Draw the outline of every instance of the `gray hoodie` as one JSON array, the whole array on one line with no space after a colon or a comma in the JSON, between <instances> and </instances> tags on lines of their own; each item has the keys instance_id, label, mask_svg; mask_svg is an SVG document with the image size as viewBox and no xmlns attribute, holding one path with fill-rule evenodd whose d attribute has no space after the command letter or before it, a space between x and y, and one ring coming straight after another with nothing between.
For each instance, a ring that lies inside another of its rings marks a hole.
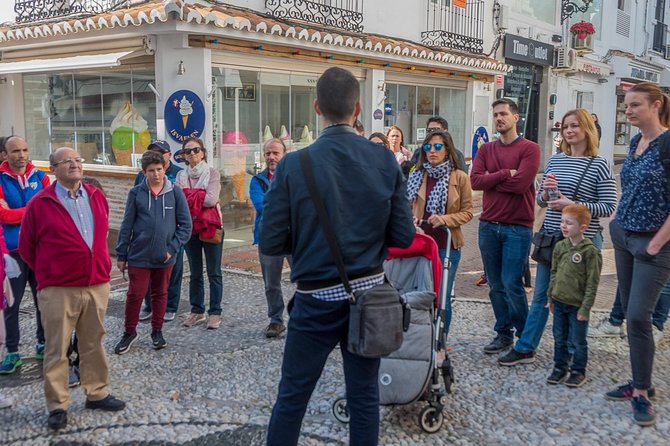
<instances>
[{"instance_id":1,"label":"gray hoodie","mask_svg":"<svg viewBox=\"0 0 670 446\"><path fill-rule=\"evenodd\" d=\"M134 187L129 192L124 216L120 229L116 248L117 260L122 261L127 261L129 266L147 268L164 268L174 264L176 259L176 255L184 244L189 240L192 230L192 222L186 199L183 191L166 178L163 189L157 196L153 195L146 180ZM169 252L172 258L167 262L164 261Z\"/></svg>"}]
</instances>

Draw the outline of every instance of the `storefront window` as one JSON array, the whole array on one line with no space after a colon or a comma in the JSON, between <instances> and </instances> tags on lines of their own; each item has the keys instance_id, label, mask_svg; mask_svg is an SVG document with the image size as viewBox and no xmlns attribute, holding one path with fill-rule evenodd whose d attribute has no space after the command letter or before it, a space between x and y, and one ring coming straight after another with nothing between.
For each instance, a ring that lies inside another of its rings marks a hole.
<instances>
[{"instance_id":1,"label":"storefront window","mask_svg":"<svg viewBox=\"0 0 670 446\"><path fill-rule=\"evenodd\" d=\"M504 87L505 97L514 101L518 106L520 118L517 123L517 130L520 135L526 135L527 131L527 124L531 101L532 88L534 69L533 65L521 63L512 63L508 61L507 63L513 65L513 71L505 77Z\"/></svg>"},{"instance_id":2,"label":"storefront window","mask_svg":"<svg viewBox=\"0 0 670 446\"><path fill-rule=\"evenodd\" d=\"M457 146L462 143L465 133L465 116L462 112L465 108L465 90L394 84L387 84L386 92L384 125L387 128L394 124L402 129L405 139L405 146L412 150L423 140L427 120L433 116L441 116L449 122L449 130Z\"/></svg>"},{"instance_id":3,"label":"storefront window","mask_svg":"<svg viewBox=\"0 0 670 446\"><path fill-rule=\"evenodd\" d=\"M154 81L154 74L148 71L127 71L101 74L94 73L80 74L45 74L24 76L24 99L26 128L31 129L27 136L32 158L36 160L46 161L53 150L63 146L76 148L87 163L111 165L136 165L140 155L156 134L156 113L155 98L147 85Z\"/></svg>"}]
</instances>

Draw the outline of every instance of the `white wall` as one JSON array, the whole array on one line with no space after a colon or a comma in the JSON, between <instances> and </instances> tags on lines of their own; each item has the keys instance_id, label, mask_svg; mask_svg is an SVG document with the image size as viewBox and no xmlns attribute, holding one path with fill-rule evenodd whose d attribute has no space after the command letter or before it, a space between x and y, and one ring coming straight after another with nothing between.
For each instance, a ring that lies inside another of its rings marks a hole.
<instances>
[{"instance_id":1,"label":"white wall","mask_svg":"<svg viewBox=\"0 0 670 446\"><path fill-rule=\"evenodd\" d=\"M15 17L14 8L14 0L4 0L0 2L0 23L9 22L14 22Z\"/></svg>"}]
</instances>

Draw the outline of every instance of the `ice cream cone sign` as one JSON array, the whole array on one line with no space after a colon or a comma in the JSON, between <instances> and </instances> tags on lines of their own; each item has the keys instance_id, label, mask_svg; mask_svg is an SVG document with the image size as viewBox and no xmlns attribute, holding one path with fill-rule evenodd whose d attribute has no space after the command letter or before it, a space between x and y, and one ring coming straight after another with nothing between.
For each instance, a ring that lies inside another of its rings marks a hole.
<instances>
[{"instance_id":1,"label":"ice cream cone sign","mask_svg":"<svg viewBox=\"0 0 670 446\"><path fill-rule=\"evenodd\" d=\"M188 121L190 116L193 112L192 103L188 101L184 95L179 102L179 112L182 117L183 128L186 129Z\"/></svg>"}]
</instances>

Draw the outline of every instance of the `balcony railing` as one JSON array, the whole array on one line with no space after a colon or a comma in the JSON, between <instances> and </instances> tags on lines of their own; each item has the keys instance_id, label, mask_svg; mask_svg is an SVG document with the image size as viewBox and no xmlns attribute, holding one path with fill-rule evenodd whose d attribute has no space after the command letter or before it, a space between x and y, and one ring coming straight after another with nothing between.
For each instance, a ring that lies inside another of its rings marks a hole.
<instances>
[{"instance_id":1,"label":"balcony railing","mask_svg":"<svg viewBox=\"0 0 670 446\"><path fill-rule=\"evenodd\" d=\"M136 0L15 0L14 10L16 15L15 21L20 24L44 21L59 18L90 16L133 4L143 2Z\"/></svg>"},{"instance_id":2,"label":"balcony railing","mask_svg":"<svg viewBox=\"0 0 670 446\"><path fill-rule=\"evenodd\" d=\"M324 25L350 31L359 32L363 32L363 0L266 0L266 7L271 15L277 18L285 19L294 19L317 24Z\"/></svg>"},{"instance_id":3,"label":"balcony railing","mask_svg":"<svg viewBox=\"0 0 670 446\"><path fill-rule=\"evenodd\" d=\"M426 32L422 32L422 40L424 44L429 46L455 49L477 54L483 53L484 14L485 1L481 0L428 0Z\"/></svg>"}]
</instances>

